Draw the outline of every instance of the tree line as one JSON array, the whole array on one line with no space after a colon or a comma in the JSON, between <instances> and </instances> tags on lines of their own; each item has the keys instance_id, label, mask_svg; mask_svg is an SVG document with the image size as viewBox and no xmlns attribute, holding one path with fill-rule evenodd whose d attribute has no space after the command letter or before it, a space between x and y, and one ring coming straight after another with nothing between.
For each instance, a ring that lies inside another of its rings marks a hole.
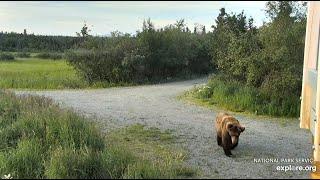
<instances>
[{"instance_id":1,"label":"tree line","mask_svg":"<svg viewBox=\"0 0 320 180\"><path fill-rule=\"evenodd\" d=\"M9 32L0 32L0 51L4 51L19 52L23 51L28 52L63 52L67 49L74 48L77 44L81 43L81 38L77 37L67 36L52 36L38 35L22 33Z\"/></svg>"}]
</instances>

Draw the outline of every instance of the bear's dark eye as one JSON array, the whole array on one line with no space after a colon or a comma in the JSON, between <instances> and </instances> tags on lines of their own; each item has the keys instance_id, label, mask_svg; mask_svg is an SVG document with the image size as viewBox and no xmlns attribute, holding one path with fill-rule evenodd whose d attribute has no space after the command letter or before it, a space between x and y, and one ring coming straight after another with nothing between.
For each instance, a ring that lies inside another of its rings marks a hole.
<instances>
[{"instance_id":1,"label":"bear's dark eye","mask_svg":"<svg viewBox=\"0 0 320 180\"><path fill-rule=\"evenodd\" d=\"M233 129L235 127L231 124L229 124L228 127L228 129Z\"/></svg>"}]
</instances>

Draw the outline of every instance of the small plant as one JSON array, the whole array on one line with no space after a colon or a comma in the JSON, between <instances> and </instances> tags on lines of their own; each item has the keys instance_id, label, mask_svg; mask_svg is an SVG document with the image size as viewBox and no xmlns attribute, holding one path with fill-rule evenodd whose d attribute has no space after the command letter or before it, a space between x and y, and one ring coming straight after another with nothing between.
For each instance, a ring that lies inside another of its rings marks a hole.
<instances>
[{"instance_id":1,"label":"small plant","mask_svg":"<svg viewBox=\"0 0 320 180\"><path fill-rule=\"evenodd\" d=\"M12 179L14 178L10 175L12 174L7 174L9 175L5 175L1 178L4 179Z\"/></svg>"}]
</instances>

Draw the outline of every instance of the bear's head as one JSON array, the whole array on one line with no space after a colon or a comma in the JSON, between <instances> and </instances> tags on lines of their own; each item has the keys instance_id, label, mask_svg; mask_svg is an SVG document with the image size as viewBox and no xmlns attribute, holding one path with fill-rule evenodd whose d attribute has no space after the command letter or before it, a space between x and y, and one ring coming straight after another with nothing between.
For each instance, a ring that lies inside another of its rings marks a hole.
<instances>
[{"instance_id":1,"label":"bear's head","mask_svg":"<svg viewBox=\"0 0 320 180\"><path fill-rule=\"evenodd\" d=\"M227 124L227 128L228 134L231 136L232 144L238 143L237 142L240 135L245 129L245 127L241 126L237 120L229 122Z\"/></svg>"}]
</instances>

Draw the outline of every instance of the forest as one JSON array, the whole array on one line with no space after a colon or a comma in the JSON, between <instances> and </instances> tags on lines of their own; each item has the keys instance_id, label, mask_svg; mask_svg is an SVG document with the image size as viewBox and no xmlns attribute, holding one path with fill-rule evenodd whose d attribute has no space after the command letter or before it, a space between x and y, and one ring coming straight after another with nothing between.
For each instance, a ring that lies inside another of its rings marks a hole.
<instances>
[{"instance_id":1,"label":"forest","mask_svg":"<svg viewBox=\"0 0 320 180\"><path fill-rule=\"evenodd\" d=\"M28 35L26 31L24 33L6 32L0 32L0 51L5 51L24 52L22 51L29 52L63 52L67 49L73 48L75 45L80 43L81 41L78 37L64 36L49 36L29 34Z\"/></svg>"}]
</instances>

